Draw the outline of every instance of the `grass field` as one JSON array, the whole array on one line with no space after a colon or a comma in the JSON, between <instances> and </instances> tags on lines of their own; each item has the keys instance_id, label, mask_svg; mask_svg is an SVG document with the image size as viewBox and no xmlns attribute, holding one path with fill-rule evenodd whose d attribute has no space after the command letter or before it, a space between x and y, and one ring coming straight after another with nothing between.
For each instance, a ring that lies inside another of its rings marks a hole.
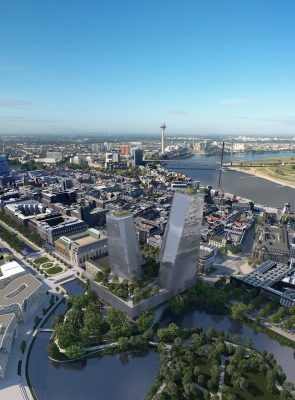
<instances>
[{"instance_id":1,"label":"grass field","mask_svg":"<svg viewBox=\"0 0 295 400\"><path fill-rule=\"evenodd\" d=\"M34 263L38 266L42 265L42 264L47 262L51 262L52 261L48 258L44 256L34 260Z\"/></svg>"},{"instance_id":2,"label":"grass field","mask_svg":"<svg viewBox=\"0 0 295 400\"><path fill-rule=\"evenodd\" d=\"M63 270L60 265L56 264L56 265L48 269L44 270L48 275L52 275L62 272Z\"/></svg>"},{"instance_id":3,"label":"grass field","mask_svg":"<svg viewBox=\"0 0 295 400\"><path fill-rule=\"evenodd\" d=\"M44 256L34 260L34 264L39 267L41 271L49 275L54 275L63 271L63 269L59 264L54 261L50 260L48 257ZM44 264L44 268L43 266Z\"/></svg>"},{"instance_id":4,"label":"grass field","mask_svg":"<svg viewBox=\"0 0 295 400\"><path fill-rule=\"evenodd\" d=\"M265 375L262 373L258 373L260 374L248 372L247 373L243 373L243 375L246 379L249 384L248 390L242 390L238 388L235 388L231 386L227 374L225 374L225 384L231 387L231 393L235 394L239 400L251 400L255 399L260 400L279 400L279 392L274 393L270 393L267 389L267 383ZM222 397L226 400L226 396Z\"/></svg>"},{"instance_id":5,"label":"grass field","mask_svg":"<svg viewBox=\"0 0 295 400\"><path fill-rule=\"evenodd\" d=\"M243 162L243 166L242 166L241 170L247 172L253 172L253 174L261 174L273 179L282 181L288 183L295 184L295 157L285 157L281 158L273 158L251 161ZM262 166L257 166L257 165L265 164Z\"/></svg>"}]
</instances>

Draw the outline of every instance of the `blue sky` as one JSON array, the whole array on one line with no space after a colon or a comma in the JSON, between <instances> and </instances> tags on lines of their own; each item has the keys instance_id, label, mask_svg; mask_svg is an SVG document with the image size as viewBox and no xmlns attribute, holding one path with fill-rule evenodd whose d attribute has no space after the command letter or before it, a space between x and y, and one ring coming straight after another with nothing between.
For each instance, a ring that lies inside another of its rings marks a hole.
<instances>
[{"instance_id":1,"label":"blue sky","mask_svg":"<svg viewBox=\"0 0 295 400\"><path fill-rule=\"evenodd\" d=\"M0 0L0 133L70 133L74 132L121 133L158 133L161 120L167 123L167 133L200 134L232 134L295 135L295 0L117 0Z\"/></svg>"}]
</instances>

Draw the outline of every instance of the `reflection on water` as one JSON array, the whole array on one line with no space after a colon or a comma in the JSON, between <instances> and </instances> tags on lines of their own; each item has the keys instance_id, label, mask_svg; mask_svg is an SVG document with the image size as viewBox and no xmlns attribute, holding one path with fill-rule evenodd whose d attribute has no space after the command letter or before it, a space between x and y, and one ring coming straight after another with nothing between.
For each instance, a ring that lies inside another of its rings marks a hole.
<instances>
[{"instance_id":1,"label":"reflection on water","mask_svg":"<svg viewBox=\"0 0 295 400\"><path fill-rule=\"evenodd\" d=\"M270 181L237 171L225 170L222 174L222 188L225 192L229 192L252 200L260 204L278 207L282 207L286 201L290 202L295 208L295 189L277 184ZM200 155L196 155L189 159L171 163L167 162L167 170L170 165L173 171L175 167L180 168L175 171L188 175L194 180L199 180L202 185L210 185L217 189L218 185L219 171L218 172L220 157L207 157ZM275 154L269 153L262 155L244 155L244 160L263 158L267 158L273 156L281 157L282 156L295 155L294 153ZM202 168L209 167L216 168L216 170L202 170L184 169L188 167L196 168L198 167ZM236 155L237 159L241 159L241 155Z\"/></svg>"},{"instance_id":2,"label":"reflection on water","mask_svg":"<svg viewBox=\"0 0 295 400\"><path fill-rule=\"evenodd\" d=\"M149 391L155 381L158 368L158 363L156 351L151 350L143 355L133 354L124 354L113 356L105 356L101 358L92 358L87 360L65 364L51 362L47 356L47 347L50 335L49 333L40 333L38 336L32 348L29 365L29 374L32 386L39 400L143 400Z\"/></svg>"},{"instance_id":3,"label":"reflection on water","mask_svg":"<svg viewBox=\"0 0 295 400\"><path fill-rule=\"evenodd\" d=\"M30 379L39 400L132 400L140 400L144 398L155 381L158 368L157 353L153 350L138 354L125 353L113 356L107 356L63 364L50 361L47 356L47 347L51 333L39 333L32 348L29 365L29 373ZM257 332L253 329L227 316L207 313L203 310L190 310L181 318L177 318L177 323L184 327L201 326L205 331L212 326L216 329L224 329L231 336L240 335L243 342L248 338L252 338L254 348L260 351L267 351L273 353L278 362L283 368L289 380L295 383L294 352L290 347L283 346L263 333ZM166 316L160 324L165 327L173 318Z\"/></svg>"},{"instance_id":4,"label":"reflection on water","mask_svg":"<svg viewBox=\"0 0 295 400\"><path fill-rule=\"evenodd\" d=\"M289 380L295 383L295 375L294 352L292 348L280 344L275 340L269 338L266 334L258 332L252 328L245 325L238 321L233 320L231 317L224 315L219 315L208 313L203 310L189 310L183 318L178 318L176 322L183 327L193 327L198 326L202 327L205 331L212 327L225 330L229 335L231 337L235 335L240 335L242 342L249 338L253 339L253 347L260 351L266 351L273 354L277 361L283 368ZM162 320L161 325L166 325L173 320L170 315Z\"/></svg>"}]
</instances>

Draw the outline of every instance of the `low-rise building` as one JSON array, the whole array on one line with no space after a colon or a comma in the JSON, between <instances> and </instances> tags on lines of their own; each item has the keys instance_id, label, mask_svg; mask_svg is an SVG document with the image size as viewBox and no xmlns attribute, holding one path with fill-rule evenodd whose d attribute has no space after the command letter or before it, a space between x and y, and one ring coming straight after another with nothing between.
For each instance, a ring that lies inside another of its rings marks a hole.
<instances>
[{"instance_id":1,"label":"low-rise building","mask_svg":"<svg viewBox=\"0 0 295 400\"><path fill-rule=\"evenodd\" d=\"M99 231L91 228L91 229L76 235L70 236L63 236L56 240L54 244L57 252L61 257L65 259L70 263L75 266L84 267L86 261L93 258L97 258L103 256L107 254L107 237Z\"/></svg>"},{"instance_id":2,"label":"low-rise building","mask_svg":"<svg viewBox=\"0 0 295 400\"><path fill-rule=\"evenodd\" d=\"M214 249L207 246L202 245L200 246L199 259L199 269L202 268L203 268L206 270L210 268L211 267L213 267L215 258L215 251Z\"/></svg>"},{"instance_id":3,"label":"low-rise building","mask_svg":"<svg viewBox=\"0 0 295 400\"><path fill-rule=\"evenodd\" d=\"M6 369L10 356L12 346L14 341L17 336L18 332L18 327L15 314L9 313L10 314L0 315L0 378L5 378L5 373Z\"/></svg>"}]
</instances>

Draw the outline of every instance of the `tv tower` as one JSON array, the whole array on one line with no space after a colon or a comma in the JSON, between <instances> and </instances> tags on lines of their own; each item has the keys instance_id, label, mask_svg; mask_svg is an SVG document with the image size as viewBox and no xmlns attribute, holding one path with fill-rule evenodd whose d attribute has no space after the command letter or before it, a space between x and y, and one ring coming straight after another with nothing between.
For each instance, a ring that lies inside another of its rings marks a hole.
<instances>
[{"instance_id":1,"label":"tv tower","mask_svg":"<svg viewBox=\"0 0 295 400\"><path fill-rule=\"evenodd\" d=\"M161 154L163 155L165 152L165 145L164 134L166 127L165 123L162 123L160 127L162 131L161 149Z\"/></svg>"}]
</instances>

